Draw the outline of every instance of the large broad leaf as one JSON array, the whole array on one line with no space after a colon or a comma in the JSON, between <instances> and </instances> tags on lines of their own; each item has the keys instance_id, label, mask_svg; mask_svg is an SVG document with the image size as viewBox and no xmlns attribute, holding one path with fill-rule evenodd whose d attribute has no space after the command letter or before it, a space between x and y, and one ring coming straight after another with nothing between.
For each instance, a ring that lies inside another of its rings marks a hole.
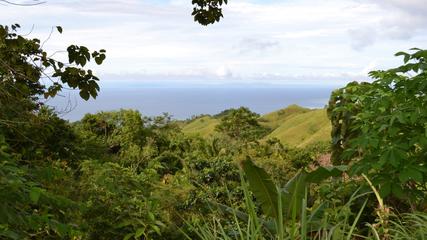
<instances>
[{"instance_id":1,"label":"large broad leaf","mask_svg":"<svg viewBox=\"0 0 427 240\"><path fill-rule=\"evenodd\" d=\"M283 189L282 187L282 193L283 210L285 214L285 219L291 219L293 212L297 216L301 215L302 201L305 196L305 193L308 182L307 181L307 173L304 171L300 171L291 179L287 183Z\"/></svg>"},{"instance_id":2,"label":"large broad leaf","mask_svg":"<svg viewBox=\"0 0 427 240\"><path fill-rule=\"evenodd\" d=\"M336 177L340 176L345 172L348 170L348 166L344 165L339 165L341 166L332 166L322 167L324 166L319 167L315 170L307 174L307 182L314 183L319 183L331 177Z\"/></svg>"},{"instance_id":3,"label":"large broad leaf","mask_svg":"<svg viewBox=\"0 0 427 240\"><path fill-rule=\"evenodd\" d=\"M287 183L284 188L282 188L280 192L282 203L282 213L285 219L290 219L294 216L298 218L301 213L302 207L302 201L304 198L306 189L310 183L318 183L330 177L338 177L344 172L348 170L348 166L342 165L343 166L320 167L312 172L308 173L303 170L299 172L291 179ZM275 219L279 216L279 203L278 205L279 193L271 178L263 169L255 165L251 159L247 158L242 164L243 172L244 170L250 188L265 214Z\"/></svg>"},{"instance_id":4,"label":"large broad leaf","mask_svg":"<svg viewBox=\"0 0 427 240\"><path fill-rule=\"evenodd\" d=\"M245 159L247 160L242 161L242 168L246 176L250 189L253 193L256 199L260 205L263 211L266 215L276 219L279 215L278 210L278 193L275 185L268 174L261 168L255 165L250 158Z\"/></svg>"}]
</instances>

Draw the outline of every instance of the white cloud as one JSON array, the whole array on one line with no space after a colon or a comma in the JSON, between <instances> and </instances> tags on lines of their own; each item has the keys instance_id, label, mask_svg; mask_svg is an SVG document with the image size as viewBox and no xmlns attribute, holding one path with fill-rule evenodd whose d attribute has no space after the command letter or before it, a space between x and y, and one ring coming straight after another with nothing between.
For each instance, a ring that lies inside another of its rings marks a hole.
<instances>
[{"instance_id":1,"label":"white cloud","mask_svg":"<svg viewBox=\"0 0 427 240\"><path fill-rule=\"evenodd\" d=\"M271 51L278 50L280 46L280 42L277 40L268 39L252 38L244 38L237 44L232 47L237 50L240 54L253 53L262 54Z\"/></svg>"},{"instance_id":2,"label":"white cloud","mask_svg":"<svg viewBox=\"0 0 427 240\"><path fill-rule=\"evenodd\" d=\"M361 50L368 46L369 46L375 43L377 37L377 33L374 29L367 27L366 28L352 29L349 30L349 34L352 40L352 47L356 50Z\"/></svg>"},{"instance_id":3,"label":"white cloud","mask_svg":"<svg viewBox=\"0 0 427 240\"><path fill-rule=\"evenodd\" d=\"M357 50L361 50L368 46L371 46L379 42L390 40L409 40L414 37L422 35L426 37L427 27L427 5L425 0L358 0L359 3L373 9L377 9L376 14L375 12L376 17L370 16L371 21L358 27L357 29L351 29L349 33L352 40L352 46Z\"/></svg>"},{"instance_id":4,"label":"white cloud","mask_svg":"<svg viewBox=\"0 0 427 240\"><path fill-rule=\"evenodd\" d=\"M232 70L227 66L223 66L219 67L216 71L216 75L220 78L231 78L233 75Z\"/></svg>"}]
</instances>

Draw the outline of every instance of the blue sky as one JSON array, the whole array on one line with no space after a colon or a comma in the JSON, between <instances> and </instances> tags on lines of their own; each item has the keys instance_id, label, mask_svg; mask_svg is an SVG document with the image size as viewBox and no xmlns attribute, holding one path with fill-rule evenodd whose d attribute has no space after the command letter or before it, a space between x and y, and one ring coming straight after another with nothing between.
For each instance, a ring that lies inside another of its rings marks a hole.
<instances>
[{"instance_id":1,"label":"blue sky","mask_svg":"<svg viewBox=\"0 0 427 240\"><path fill-rule=\"evenodd\" d=\"M194 23L191 16L191 0L109 0L105 1L61 0L47 0L46 4L30 7L0 6L0 24L21 23L23 34L34 28L29 36L47 39L52 26L61 25L64 29L63 34L54 33L44 46L51 52L65 49L68 44L82 44L94 49L107 49L107 60L101 67L92 66L105 82L115 85L130 82L144 83L187 84L301 84L340 85L353 80L366 80L367 71L392 67L400 63L400 59L392 57L395 52L413 47L427 48L427 5L425 0L250 0L230 0L224 11L225 17L220 23L206 27ZM58 58L65 57L59 53Z\"/></svg>"}]
</instances>

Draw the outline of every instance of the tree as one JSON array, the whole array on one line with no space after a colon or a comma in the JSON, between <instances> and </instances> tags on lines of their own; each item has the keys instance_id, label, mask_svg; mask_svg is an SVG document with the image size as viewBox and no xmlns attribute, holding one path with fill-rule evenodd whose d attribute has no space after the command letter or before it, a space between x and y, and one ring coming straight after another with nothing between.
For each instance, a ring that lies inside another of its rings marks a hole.
<instances>
[{"instance_id":1,"label":"tree","mask_svg":"<svg viewBox=\"0 0 427 240\"><path fill-rule=\"evenodd\" d=\"M86 47L73 45L67 48L68 58L67 63L56 60L43 49L43 45L39 39L30 39L18 34L19 24L8 26L0 25L0 183L0 196L1 200L0 205L0 238L19 239L63 239L74 238L80 235L76 222L77 204L68 198L74 186L67 186L70 175L69 167L77 167L69 161L72 155L76 137L67 121L60 119L53 111L46 108L41 101L42 97L46 98L53 97L65 87L80 90L80 96L86 100L91 97L95 98L99 90L98 79L90 70L84 68L88 61L93 59L97 64L101 64L105 58L105 50L90 52ZM62 27L56 27L58 32L62 32ZM45 79L51 83L44 85ZM58 181L62 184L59 188Z\"/></svg>"},{"instance_id":2,"label":"tree","mask_svg":"<svg viewBox=\"0 0 427 240\"><path fill-rule=\"evenodd\" d=\"M116 163L99 163L95 161L86 161L81 164L82 174L80 183L81 183L79 196L81 201L85 202L86 208L82 215L87 226L87 237L84 239L161 239L160 233L160 229L164 224L159 221L158 206L157 201L149 196L153 189L152 179L146 174L138 174L133 169L120 166Z\"/></svg>"},{"instance_id":3,"label":"tree","mask_svg":"<svg viewBox=\"0 0 427 240\"><path fill-rule=\"evenodd\" d=\"M391 195L403 199L423 199L426 188L427 174L426 158L427 154L427 114L425 110L427 106L427 50L413 48L412 53L400 52L395 55L404 57L404 65L384 71L374 71L369 74L375 80L371 83L351 83L333 93L329 105L328 112L333 128L332 132L333 144L333 157L335 163L350 163L354 174L366 174L380 188L380 192L383 197Z\"/></svg>"},{"instance_id":4,"label":"tree","mask_svg":"<svg viewBox=\"0 0 427 240\"><path fill-rule=\"evenodd\" d=\"M234 139L248 141L252 141L257 139L265 133L266 129L261 126L258 122L259 115L251 111L245 107L239 107L241 108L227 110L219 115L224 115L221 119L220 123L217 125L216 130L225 134Z\"/></svg>"},{"instance_id":5,"label":"tree","mask_svg":"<svg viewBox=\"0 0 427 240\"><path fill-rule=\"evenodd\" d=\"M6 26L0 25L0 133L6 137L6 141L11 141L11 147L17 149L21 143L30 142L34 143L33 139L35 139L39 133L30 134L33 127L38 120L35 113L40 110L43 104L40 100L41 95L45 98L53 97L65 87L80 90L80 96L87 101L90 97L96 98L99 89L97 82L99 80L90 69L83 68L89 61L94 60L98 64L102 64L105 58L105 50L91 52L84 46L71 45L67 48L68 58L68 62L64 63L53 58L47 52L42 49L43 45L39 39L29 39L17 33L21 25L15 24L10 26ZM59 33L62 33L62 27L55 27ZM45 80L50 81L50 84L43 84Z\"/></svg>"},{"instance_id":6,"label":"tree","mask_svg":"<svg viewBox=\"0 0 427 240\"><path fill-rule=\"evenodd\" d=\"M10 95L17 97L28 97L37 98L41 93L46 98L55 96L65 85L71 88L80 90L80 96L87 101L91 97L96 98L99 87L97 83L98 79L89 68L88 70L82 68L92 59L99 65L106 59L105 50L91 52L84 46L71 45L67 48L68 58L68 63L61 62L53 58L47 52L43 50L39 39L28 39L16 33L20 26L18 23L11 26L6 26L0 25L0 71L1 87L10 89ZM43 85L40 81L43 77L51 81L50 86ZM62 28L57 26L57 32L62 33Z\"/></svg>"}]
</instances>

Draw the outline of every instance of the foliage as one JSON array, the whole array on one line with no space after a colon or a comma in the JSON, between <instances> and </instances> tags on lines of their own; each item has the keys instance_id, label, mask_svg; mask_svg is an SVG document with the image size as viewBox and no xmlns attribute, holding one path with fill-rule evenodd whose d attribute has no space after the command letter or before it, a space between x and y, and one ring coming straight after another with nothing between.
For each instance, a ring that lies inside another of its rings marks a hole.
<instances>
[{"instance_id":1,"label":"foliage","mask_svg":"<svg viewBox=\"0 0 427 240\"><path fill-rule=\"evenodd\" d=\"M158 202L154 199L150 199L150 172L138 174L130 169L121 167L117 164L111 163L98 164L100 163L86 161L82 163L81 190L81 201L85 203L86 208L83 214L84 221L87 226L86 233L88 239L118 239L123 238L127 239L131 238L138 239L142 236L146 239L154 239L160 235L160 229L163 225L158 216Z\"/></svg>"},{"instance_id":2,"label":"foliage","mask_svg":"<svg viewBox=\"0 0 427 240\"><path fill-rule=\"evenodd\" d=\"M0 197L2 200L0 204L0 235L2 238L15 239L24 239L30 237L33 239L53 239L80 236L79 229L74 225L73 218L73 213L77 208L77 204L70 200L60 195L54 193L45 188L31 176L31 169L18 165L16 159L12 154L6 152L10 151L4 141L4 139L0 134Z\"/></svg>"},{"instance_id":3,"label":"foliage","mask_svg":"<svg viewBox=\"0 0 427 240\"><path fill-rule=\"evenodd\" d=\"M215 135L216 131L215 130L216 125L218 125L219 121L219 119L209 116L202 116L185 123L181 126L183 132L189 135L198 135L206 138L210 136Z\"/></svg>"},{"instance_id":4,"label":"foliage","mask_svg":"<svg viewBox=\"0 0 427 240\"><path fill-rule=\"evenodd\" d=\"M259 115L251 111L245 107L241 107L237 109L231 109L227 111L221 119L220 123L216 126L216 130L225 134L234 139L237 139L243 141L253 141L258 139L266 133L266 129L261 126L258 122Z\"/></svg>"},{"instance_id":5,"label":"foliage","mask_svg":"<svg viewBox=\"0 0 427 240\"><path fill-rule=\"evenodd\" d=\"M44 156L38 152L44 152L45 156L47 151L56 152L61 158L68 154L63 151L69 147L66 143L69 139L71 144L73 136L65 126L64 121L55 116L51 111L40 107L44 104L39 99L42 94L46 98L55 96L64 86L80 90L80 95L86 100L91 96L95 98L99 89L98 80L91 70L83 69L87 62L94 58L97 64L101 64L105 58L105 50L90 52L86 47L73 45L67 49L68 63L61 62L53 58L47 52L42 49L43 45L39 39L30 39L18 34L19 24L8 26L0 25L0 132L14 151L23 154L25 158L39 157ZM64 141L58 141L51 138L57 134L64 134ZM52 82L47 86L43 84L45 78ZM62 28L57 27L58 32L62 32Z\"/></svg>"},{"instance_id":6,"label":"foliage","mask_svg":"<svg viewBox=\"0 0 427 240\"><path fill-rule=\"evenodd\" d=\"M0 234L2 238L19 239L53 239L78 237L82 235L78 223L79 204L72 200L74 181L70 181L72 175L71 168L77 168L80 160L78 156L79 148L76 134L66 121L60 118L50 109L44 106L40 99L42 95L46 98L55 96L64 86L80 90L80 94L83 98L96 97L99 88L96 82L98 79L91 71L84 68L87 62L93 59L100 65L105 58L105 50L90 53L86 47L72 45L67 50L69 59L68 63L60 62L43 50L43 43L38 39L30 39L18 34L19 24L9 26L0 25L0 162L0 195L2 200L0 209ZM52 82L48 85L44 85L45 78ZM58 32L62 33L62 28L57 27ZM67 189L62 186L69 184Z\"/></svg>"},{"instance_id":7,"label":"foliage","mask_svg":"<svg viewBox=\"0 0 427 240\"><path fill-rule=\"evenodd\" d=\"M212 24L216 22L219 22L221 17L223 17L222 10L221 6L228 3L228 0L192 0L192 3L194 7L193 10L192 15L194 16L194 20L202 25L207 25Z\"/></svg>"},{"instance_id":8,"label":"foliage","mask_svg":"<svg viewBox=\"0 0 427 240\"><path fill-rule=\"evenodd\" d=\"M420 212L413 213L407 213L397 219L392 221L391 225L392 225L390 232L390 239L397 239L401 240L406 239L406 240L413 239L425 239L427 236L427 217L426 213Z\"/></svg>"},{"instance_id":9,"label":"foliage","mask_svg":"<svg viewBox=\"0 0 427 240\"><path fill-rule=\"evenodd\" d=\"M64 63L52 58L42 49L43 45L39 39L28 39L21 35L16 34L21 25L15 24L10 26L0 26L0 71L1 85L2 89L8 89L10 97L35 97L35 95L43 94L45 98L55 96L65 85L71 88L80 90L80 96L87 100L91 96L95 98L99 89L97 82L99 79L95 76L91 70L85 70L83 67L93 58L97 64L101 64L106 57L105 50L95 51L91 53L86 47L82 46L72 45L67 48L68 58L68 63ZM49 87L44 86L39 80L43 77L47 78L53 82ZM62 33L62 27L57 27L58 32ZM50 70L54 73L49 75Z\"/></svg>"},{"instance_id":10,"label":"foliage","mask_svg":"<svg viewBox=\"0 0 427 240\"><path fill-rule=\"evenodd\" d=\"M277 206L282 205L281 209L285 217L289 219L301 213L301 206L300 204L307 190L309 183L318 183L330 177L337 177L347 170L346 166L326 167L320 167L310 173L303 171L298 172L294 177L289 180L283 188L276 188L269 175L261 168L255 165L249 158L242 162L242 168L249 183L250 188L259 202L265 214L275 219L279 219L280 212L277 208ZM277 203L281 201L281 205Z\"/></svg>"},{"instance_id":11,"label":"foliage","mask_svg":"<svg viewBox=\"0 0 427 240\"><path fill-rule=\"evenodd\" d=\"M399 52L395 56L404 56L404 65L396 68L384 71L374 71L369 74L375 80L371 83L350 83L344 88L337 90L332 94L328 111L333 127L332 135L333 139L333 158L336 163L341 162L346 163L351 161L353 165L353 174L365 173L380 190L381 196L392 196L408 200L422 200L426 191L427 169L425 161L427 141L426 128L427 115L425 110L427 102L427 71L427 50L413 49L412 53Z\"/></svg>"},{"instance_id":12,"label":"foliage","mask_svg":"<svg viewBox=\"0 0 427 240\"><path fill-rule=\"evenodd\" d=\"M291 105L287 107L261 116L257 120L259 124L265 129L265 135L262 136L262 141L277 138L284 144L300 147L302 150L310 145L321 142L330 142L331 124L327 116L326 109L308 109L295 105ZM234 109L229 109L213 116L202 116L186 121L180 122L183 132L188 135L198 135L207 138L217 135L215 129L222 117L224 117Z\"/></svg>"},{"instance_id":13,"label":"foliage","mask_svg":"<svg viewBox=\"0 0 427 240\"><path fill-rule=\"evenodd\" d=\"M338 176L342 174L344 167L330 168L321 168L311 173L300 173L290 180L283 189L274 185L270 178L264 170L254 165L252 161L248 159L241 163L249 185L242 179L242 185L244 192L246 211L242 211L236 206L229 207L217 203L217 208L225 214L232 216L231 222L222 221L221 218L215 217L204 222L191 224L191 230L195 232L199 239L311 239L350 239L361 236L356 232L359 219L366 206L367 200L366 198L361 207L350 221L352 213L343 208L339 213L344 217L334 224L328 217L328 201L308 207L309 198L307 192L307 184L311 182L319 182L333 176ZM364 198L366 194L357 194L357 190L345 204L349 208L358 198ZM265 215L259 214L257 208L259 203L264 211ZM256 202L254 202L250 189L255 197ZM233 229L226 228L231 225Z\"/></svg>"},{"instance_id":14,"label":"foliage","mask_svg":"<svg viewBox=\"0 0 427 240\"><path fill-rule=\"evenodd\" d=\"M112 112L102 112L95 114L86 114L81 121L81 126L82 130L87 131L93 134L101 141L108 145L110 152L115 153L129 151L135 144L141 146L143 141L145 140L145 135L143 131L143 119L138 111L121 109L123 110Z\"/></svg>"}]
</instances>

